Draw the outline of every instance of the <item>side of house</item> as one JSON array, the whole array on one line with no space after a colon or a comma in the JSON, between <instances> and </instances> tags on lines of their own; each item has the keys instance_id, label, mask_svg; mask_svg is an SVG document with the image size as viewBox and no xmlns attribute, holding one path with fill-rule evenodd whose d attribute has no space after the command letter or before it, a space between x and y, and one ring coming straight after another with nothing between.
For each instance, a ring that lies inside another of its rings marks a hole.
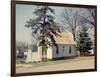
<instances>
[{"instance_id":1,"label":"side of house","mask_svg":"<svg viewBox=\"0 0 100 77\"><path fill-rule=\"evenodd\" d=\"M58 47L58 49L54 46L52 46L48 47L47 52L45 55L46 57L46 59L55 59L56 57L56 59L68 57L73 57L78 55L78 53L75 48L76 48L76 44L74 40L73 41L73 37L72 33L63 33L62 32L61 37L55 37L56 42ZM43 47L39 46L37 52L32 52L32 50L28 50L27 55L26 62L32 62L37 61L41 61L43 56L42 53L42 48Z\"/></svg>"}]
</instances>

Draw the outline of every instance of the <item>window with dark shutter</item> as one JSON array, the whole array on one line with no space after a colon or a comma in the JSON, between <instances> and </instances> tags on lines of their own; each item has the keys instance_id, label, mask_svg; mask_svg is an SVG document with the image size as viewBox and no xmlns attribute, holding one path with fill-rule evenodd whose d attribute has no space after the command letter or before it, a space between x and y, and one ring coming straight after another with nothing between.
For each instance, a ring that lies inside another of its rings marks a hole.
<instances>
[{"instance_id":1,"label":"window with dark shutter","mask_svg":"<svg viewBox=\"0 0 100 77\"><path fill-rule=\"evenodd\" d=\"M57 44L55 45L56 47L56 54L59 54L59 48Z\"/></svg>"},{"instance_id":2,"label":"window with dark shutter","mask_svg":"<svg viewBox=\"0 0 100 77\"><path fill-rule=\"evenodd\" d=\"M69 48L69 54L71 54L71 45Z\"/></svg>"},{"instance_id":3,"label":"window with dark shutter","mask_svg":"<svg viewBox=\"0 0 100 77\"><path fill-rule=\"evenodd\" d=\"M63 51L64 53L64 48L65 48L63 45Z\"/></svg>"},{"instance_id":4,"label":"window with dark shutter","mask_svg":"<svg viewBox=\"0 0 100 77\"><path fill-rule=\"evenodd\" d=\"M59 52L57 48L56 50L56 54L59 54Z\"/></svg>"}]
</instances>

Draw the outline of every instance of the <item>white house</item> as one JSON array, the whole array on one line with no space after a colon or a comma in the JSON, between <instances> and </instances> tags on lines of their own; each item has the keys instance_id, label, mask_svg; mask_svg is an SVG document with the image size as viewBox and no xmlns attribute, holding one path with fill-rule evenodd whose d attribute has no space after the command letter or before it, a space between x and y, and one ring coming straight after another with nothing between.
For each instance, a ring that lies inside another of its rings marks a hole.
<instances>
[{"instance_id":1,"label":"white house","mask_svg":"<svg viewBox=\"0 0 100 77\"><path fill-rule=\"evenodd\" d=\"M46 59L52 59L56 58L71 57L79 55L77 54L79 53L75 50L76 44L74 40L73 41L73 37L72 33L68 32L67 33L63 32L59 35L61 35L61 37L55 37L55 40L58 46L58 51L55 46L50 47L52 46L50 46L48 47L47 51L48 52L44 55ZM41 46L39 47L38 48L37 52L31 52L33 51L29 49L27 53L26 63L27 62L32 62L37 61L41 61L43 56L42 53L42 47Z\"/></svg>"}]
</instances>

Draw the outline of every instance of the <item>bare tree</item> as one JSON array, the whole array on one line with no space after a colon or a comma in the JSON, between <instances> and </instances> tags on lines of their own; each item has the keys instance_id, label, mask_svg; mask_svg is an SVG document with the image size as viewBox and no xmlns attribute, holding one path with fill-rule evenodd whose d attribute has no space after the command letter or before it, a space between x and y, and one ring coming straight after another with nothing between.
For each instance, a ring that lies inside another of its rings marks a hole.
<instances>
[{"instance_id":1,"label":"bare tree","mask_svg":"<svg viewBox=\"0 0 100 77\"><path fill-rule=\"evenodd\" d=\"M80 25L80 20L79 22L78 17L79 9L77 8L65 8L65 9L62 15L64 19L64 23L66 24L66 29L68 29L72 32L74 39L75 40L76 40L75 35L76 35L75 32L76 34L76 29L79 27L76 27Z\"/></svg>"},{"instance_id":2,"label":"bare tree","mask_svg":"<svg viewBox=\"0 0 100 77\"><path fill-rule=\"evenodd\" d=\"M96 16L95 13L95 9L93 8L83 8L79 10L81 11L80 14L77 16L79 16L80 22L84 24L89 24L93 26L91 27L95 27L95 20Z\"/></svg>"},{"instance_id":3,"label":"bare tree","mask_svg":"<svg viewBox=\"0 0 100 77\"><path fill-rule=\"evenodd\" d=\"M24 42L20 41L16 41L16 55L19 55L16 57L20 57L20 58L24 57L24 52L26 52L28 48L28 45ZM17 51L18 51L18 52L17 53Z\"/></svg>"},{"instance_id":4,"label":"bare tree","mask_svg":"<svg viewBox=\"0 0 100 77\"><path fill-rule=\"evenodd\" d=\"M76 35L75 37L76 33L76 29L80 27L81 26L87 26L87 28L91 28L95 26L95 9L93 8L65 8L65 9L62 15L64 19L64 22L66 25L67 26L66 29L71 31L74 37L74 41L76 39Z\"/></svg>"}]
</instances>

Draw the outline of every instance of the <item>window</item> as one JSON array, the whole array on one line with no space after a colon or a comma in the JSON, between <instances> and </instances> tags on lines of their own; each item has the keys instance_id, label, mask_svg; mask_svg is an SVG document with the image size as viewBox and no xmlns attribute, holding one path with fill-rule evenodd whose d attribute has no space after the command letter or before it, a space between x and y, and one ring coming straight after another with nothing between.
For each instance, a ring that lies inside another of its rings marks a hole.
<instances>
[{"instance_id":1,"label":"window","mask_svg":"<svg viewBox=\"0 0 100 77\"><path fill-rule=\"evenodd\" d=\"M56 54L59 54L59 52L57 48L56 50Z\"/></svg>"},{"instance_id":2,"label":"window","mask_svg":"<svg viewBox=\"0 0 100 77\"><path fill-rule=\"evenodd\" d=\"M59 54L59 48L57 44L55 45L56 47L56 54Z\"/></svg>"},{"instance_id":3,"label":"window","mask_svg":"<svg viewBox=\"0 0 100 77\"><path fill-rule=\"evenodd\" d=\"M65 48L63 45L63 51L64 53L64 48Z\"/></svg>"},{"instance_id":4,"label":"window","mask_svg":"<svg viewBox=\"0 0 100 77\"><path fill-rule=\"evenodd\" d=\"M71 54L71 45L69 48L69 54Z\"/></svg>"}]
</instances>

